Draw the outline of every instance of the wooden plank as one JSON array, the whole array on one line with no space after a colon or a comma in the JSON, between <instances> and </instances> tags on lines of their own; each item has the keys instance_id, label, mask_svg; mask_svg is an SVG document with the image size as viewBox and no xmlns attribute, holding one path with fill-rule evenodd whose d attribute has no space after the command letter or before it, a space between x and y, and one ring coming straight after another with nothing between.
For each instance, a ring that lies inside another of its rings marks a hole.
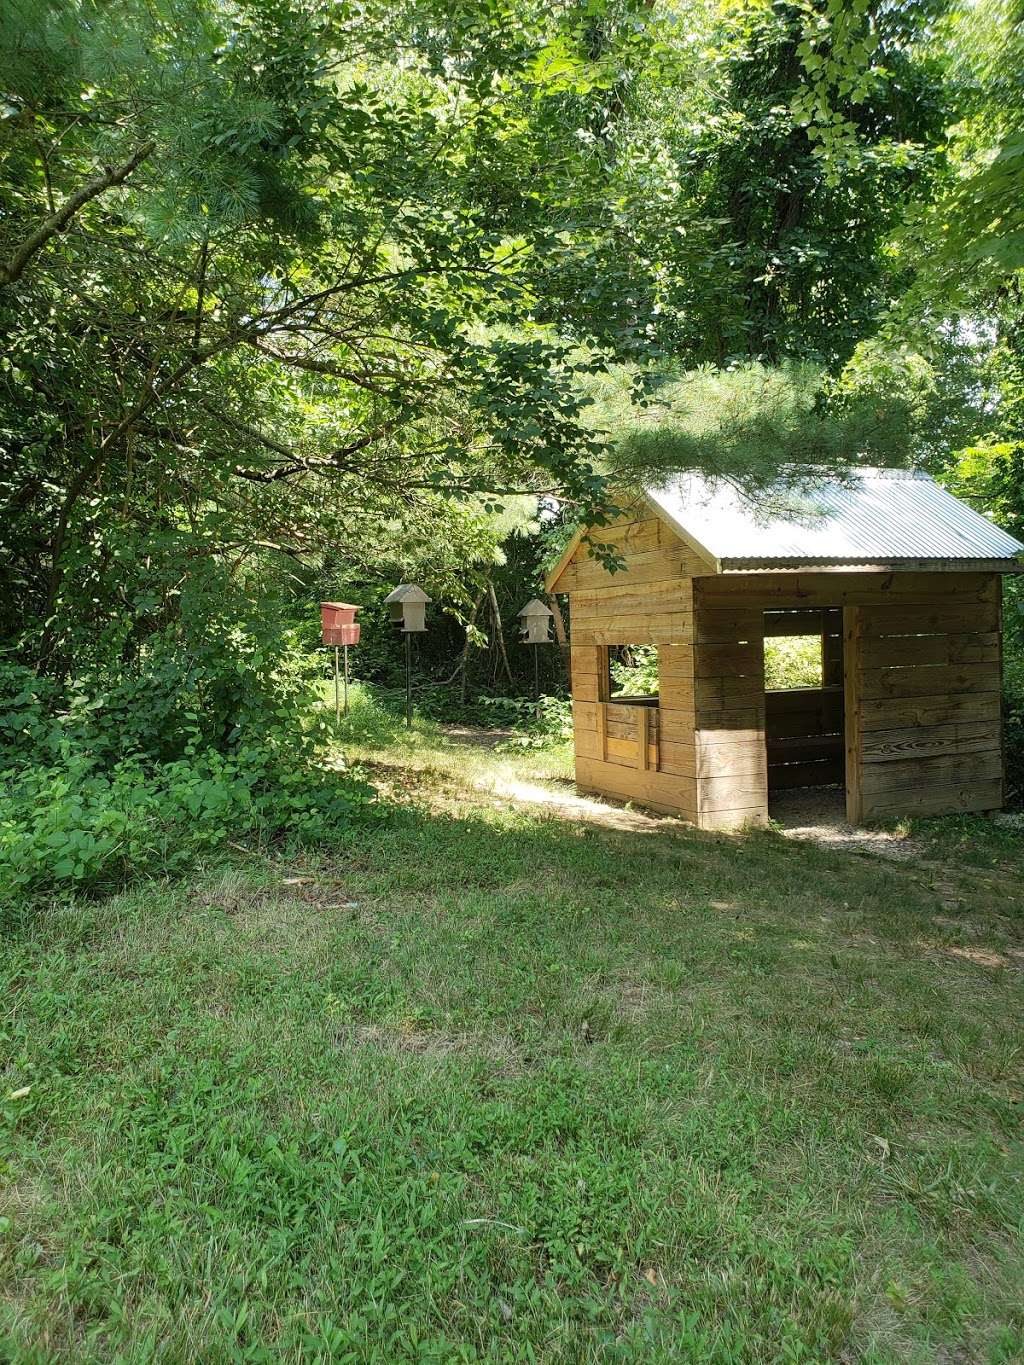
<instances>
[{"instance_id":1,"label":"wooden plank","mask_svg":"<svg viewBox=\"0 0 1024 1365\"><path fill-rule=\"evenodd\" d=\"M842 634L823 633L821 637L822 680L824 687L835 686L843 687L843 655Z\"/></svg>"},{"instance_id":2,"label":"wooden plank","mask_svg":"<svg viewBox=\"0 0 1024 1365\"><path fill-rule=\"evenodd\" d=\"M601 652L598 646L585 644L573 640L570 645L570 657L572 672L574 677L578 674L591 674L595 676L601 672Z\"/></svg>"},{"instance_id":3,"label":"wooden plank","mask_svg":"<svg viewBox=\"0 0 1024 1365\"><path fill-rule=\"evenodd\" d=\"M572 705L574 731L579 731L583 729L596 733L598 728L598 703L586 702L574 698Z\"/></svg>"},{"instance_id":4,"label":"wooden plank","mask_svg":"<svg viewBox=\"0 0 1024 1365\"><path fill-rule=\"evenodd\" d=\"M692 640L692 621L687 617L677 615L658 618L642 617L601 620L595 618L573 624L573 639L581 643L597 644L609 646L622 645L687 643Z\"/></svg>"},{"instance_id":5,"label":"wooden plank","mask_svg":"<svg viewBox=\"0 0 1024 1365\"><path fill-rule=\"evenodd\" d=\"M904 728L910 726L921 727L984 720L998 722L1001 715L1001 697L999 693L989 692L981 694L938 695L929 697L878 698L863 701L860 720L864 733Z\"/></svg>"},{"instance_id":6,"label":"wooden plank","mask_svg":"<svg viewBox=\"0 0 1024 1365\"><path fill-rule=\"evenodd\" d=\"M703 706L694 712L699 733L728 730L764 729L764 706L747 705L726 707Z\"/></svg>"},{"instance_id":7,"label":"wooden plank","mask_svg":"<svg viewBox=\"0 0 1024 1365\"><path fill-rule=\"evenodd\" d=\"M695 578L696 602L705 607L726 607L740 603L768 610L783 607L876 605L888 602L905 606L920 604L929 608L955 600L965 604L994 600L992 586L993 574L934 571L826 572L726 575Z\"/></svg>"},{"instance_id":8,"label":"wooden plank","mask_svg":"<svg viewBox=\"0 0 1024 1365\"><path fill-rule=\"evenodd\" d=\"M1002 776L998 778L963 786L931 789L919 787L872 796L870 806L866 813L868 817L879 819L903 815L923 816L999 809L1003 800Z\"/></svg>"},{"instance_id":9,"label":"wooden plank","mask_svg":"<svg viewBox=\"0 0 1024 1365\"><path fill-rule=\"evenodd\" d=\"M577 727L574 731L574 748L577 758L582 757L597 759L603 758L600 734L595 730L582 730Z\"/></svg>"},{"instance_id":10,"label":"wooden plank","mask_svg":"<svg viewBox=\"0 0 1024 1365\"><path fill-rule=\"evenodd\" d=\"M694 739L694 711L690 710L673 710L668 712L662 711L659 720L659 742L662 747L671 744L682 744L693 747Z\"/></svg>"},{"instance_id":11,"label":"wooden plank","mask_svg":"<svg viewBox=\"0 0 1024 1365\"><path fill-rule=\"evenodd\" d=\"M599 680L597 675L579 674L573 672L573 696L576 701L597 702L599 698Z\"/></svg>"},{"instance_id":12,"label":"wooden plank","mask_svg":"<svg viewBox=\"0 0 1024 1365\"><path fill-rule=\"evenodd\" d=\"M886 604L872 611L864 626L865 638L891 635L944 634L990 632L998 630L999 612L998 603L985 599L973 604L935 602L922 606L909 606L897 604Z\"/></svg>"},{"instance_id":13,"label":"wooden plank","mask_svg":"<svg viewBox=\"0 0 1024 1365\"><path fill-rule=\"evenodd\" d=\"M954 790L970 788L979 782L987 782L1001 777L1001 755L998 748L987 752L895 759L889 762L864 765L861 777L861 783L866 805L870 805L869 798L875 795L907 790L916 791L923 787L935 792L943 788Z\"/></svg>"},{"instance_id":14,"label":"wooden plank","mask_svg":"<svg viewBox=\"0 0 1024 1365\"><path fill-rule=\"evenodd\" d=\"M865 640L863 646L864 667L868 669L895 666L929 665L971 663L991 663L999 660L999 636L997 632L904 636L881 636Z\"/></svg>"},{"instance_id":15,"label":"wooden plank","mask_svg":"<svg viewBox=\"0 0 1024 1365\"><path fill-rule=\"evenodd\" d=\"M864 763L883 763L906 758L982 752L1000 748L1000 727L997 716L987 720L925 726L914 726L867 732L863 738L862 752Z\"/></svg>"},{"instance_id":16,"label":"wooden plank","mask_svg":"<svg viewBox=\"0 0 1024 1365\"><path fill-rule=\"evenodd\" d=\"M623 800L635 800L656 809L680 814L692 820L696 812L696 781L692 778L656 772L641 772L635 769L586 758L577 759L576 769L577 785L586 790L609 794Z\"/></svg>"},{"instance_id":17,"label":"wooden plank","mask_svg":"<svg viewBox=\"0 0 1024 1365\"><path fill-rule=\"evenodd\" d=\"M754 808L737 811L707 811L701 816L699 827L704 831L739 832L754 827L762 827L768 824L768 808L767 803L762 807Z\"/></svg>"},{"instance_id":18,"label":"wooden plank","mask_svg":"<svg viewBox=\"0 0 1024 1365\"><path fill-rule=\"evenodd\" d=\"M637 713L636 763L639 769L646 770L652 766L657 767L655 750L655 763L651 764L649 755L650 735L650 709L642 706Z\"/></svg>"},{"instance_id":19,"label":"wooden plank","mask_svg":"<svg viewBox=\"0 0 1024 1365\"><path fill-rule=\"evenodd\" d=\"M752 725L739 727L701 728L696 734L696 743L699 749L705 750L724 745L754 743L765 744L764 726Z\"/></svg>"},{"instance_id":20,"label":"wooden plank","mask_svg":"<svg viewBox=\"0 0 1024 1365\"><path fill-rule=\"evenodd\" d=\"M659 679L670 678L689 678L693 676L694 648L691 643L677 643L658 646L658 667Z\"/></svg>"},{"instance_id":21,"label":"wooden plank","mask_svg":"<svg viewBox=\"0 0 1024 1365\"><path fill-rule=\"evenodd\" d=\"M692 610L692 593L689 586L690 580L675 574L661 580L650 580L640 584L616 576L620 580L592 588L577 587L570 595L571 604L575 610L623 610L630 611L647 606L660 610Z\"/></svg>"},{"instance_id":22,"label":"wooden plank","mask_svg":"<svg viewBox=\"0 0 1024 1365\"><path fill-rule=\"evenodd\" d=\"M837 757L816 759L776 765L768 764L768 781L769 791L786 790L801 787L832 785L843 782L844 776L844 754L840 753Z\"/></svg>"},{"instance_id":23,"label":"wooden plank","mask_svg":"<svg viewBox=\"0 0 1024 1365\"><path fill-rule=\"evenodd\" d=\"M596 724L598 740L598 755L600 760L604 761L607 756L608 733L607 728L607 718L608 706L606 702L597 702L596 719Z\"/></svg>"},{"instance_id":24,"label":"wooden plank","mask_svg":"<svg viewBox=\"0 0 1024 1365\"><path fill-rule=\"evenodd\" d=\"M622 738L609 735L606 741L606 760L621 763L629 767L656 767L657 750L655 746L649 745L647 762L643 765L638 764L639 751L637 737ZM596 757L596 752L592 752L586 756ZM591 747L596 751L596 746Z\"/></svg>"},{"instance_id":25,"label":"wooden plank","mask_svg":"<svg viewBox=\"0 0 1024 1365\"><path fill-rule=\"evenodd\" d=\"M968 693L1001 692L1001 682L998 667L990 663L981 664L927 665L873 669L863 668L860 673L862 694L865 699Z\"/></svg>"},{"instance_id":26,"label":"wooden plank","mask_svg":"<svg viewBox=\"0 0 1024 1365\"><path fill-rule=\"evenodd\" d=\"M576 561L575 586L577 590L591 590L605 586L614 586L644 584L672 578L681 579L689 576L693 567L697 567L694 555L681 544L674 546L650 550L628 555L623 566L613 574L598 560L592 558Z\"/></svg>"},{"instance_id":27,"label":"wooden plank","mask_svg":"<svg viewBox=\"0 0 1024 1365\"><path fill-rule=\"evenodd\" d=\"M763 743L748 743L726 744L715 746L702 746L696 755L696 765L697 775L702 778L732 777L755 778L760 782L764 781L767 769L765 747Z\"/></svg>"},{"instance_id":28,"label":"wooden plank","mask_svg":"<svg viewBox=\"0 0 1024 1365\"><path fill-rule=\"evenodd\" d=\"M763 614L759 609L743 608L733 608L722 610L714 610L695 602L694 609L694 637L698 644L733 643L763 640Z\"/></svg>"},{"instance_id":29,"label":"wooden plank","mask_svg":"<svg viewBox=\"0 0 1024 1365\"><path fill-rule=\"evenodd\" d=\"M709 708L727 708L748 703L759 705L764 695L762 679L748 675L735 675L731 677L707 678L695 680L694 690L695 702L700 709Z\"/></svg>"},{"instance_id":30,"label":"wooden plank","mask_svg":"<svg viewBox=\"0 0 1024 1365\"><path fill-rule=\"evenodd\" d=\"M775 739L769 738L766 745L769 767L780 764L805 761L821 760L843 754L845 750L844 737L840 732L830 734L813 734Z\"/></svg>"},{"instance_id":31,"label":"wooden plank","mask_svg":"<svg viewBox=\"0 0 1024 1365\"><path fill-rule=\"evenodd\" d=\"M844 725L843 697L841 693L837 696L819 693L817 701L810 699L798 709L790 707L774 710L771 703L773 694L768 694L765 716L765 728L768 738L773 741L813 735L842 733Z\"/></svg>"},{"instance_id":32,"label":"wooden plank","mask_svg":"<svg viewBox=\"0 0 1024 1365\"><path fill-rule=\"evenodd\" d=\"M724 676L747 675L755 677L761 689L764 684L764 660L761 640L740 643L704 643L697 646L693 663L694 675L701 678L712 678Z\"/></svg>"},{"instance_id":33,"label":"wooden plank","mask_svg":"<svg viewBox=\"0 0 1024 1365\"><path fill-rule=\"evenodd\" d=\"M696 752L693 743L673 742L661 740L658 747L658 769L663 772L692 778L696 776Z\"/></svg>"},{"instance_id":34,"label":"wooden plank","mask_svg":"<svg viewBox=\"0 0 1024 1365\"><path fill-rule=\"evenodd\" d=\"M608 737L633 742L636 736L636 724L632 719L623 717L615 713L614 704L609 704L609 708L605 713L605 731Z\"/></svg>"},{"instance_id":35,"label":"wooden plank","mask_svg":"<svg viewBox=\"0 0 1024 1365\"><path fill-rule=\"evenodd\" d=\"M844 729L846 812L848 823L855 825L860 824L865 816L861 778L862 770L863 701L861 684L862 662L861 656L865 611L856 607L846 607L843 612L844 692Z\"/></svg>"},{"instance_id":36,"label":"wooden plank","mask_svg":"<svg viewBox=\"0 0 1024 1365\"><path fill-rule=\"evenodd\" d=\"M819 608L809 608L764 612L763 633L766 638L814 635L823 633L823 610Z\"/></svg>"},{"instance_id":37,"label":"wooden plank","mask_svg":"<svg viewBox=\"0 0 1024 1365\"><path fill-rule=\"evenodd\" d=\"M589 539L596 543L615 545L621 553L645 551L657 548L662 542L663 528L666 538L671 535L660 519L652 518L634 519L617 522L604 526L594 526L589 529ZM584 562L592 556L588 545L580 543L577 562Z\"/></svg>"},{"instance_id":38,"label":"wooden plank","mask_svg":"<svg viewBox=\"0 0 1024 1365\"><path fill-rule=\"evenodd\" d=\"M767 782L764 772L755 774L741 774L698 779L698 801L701 821L706 813L767 809Z\"/></svg>"}]
</instances>

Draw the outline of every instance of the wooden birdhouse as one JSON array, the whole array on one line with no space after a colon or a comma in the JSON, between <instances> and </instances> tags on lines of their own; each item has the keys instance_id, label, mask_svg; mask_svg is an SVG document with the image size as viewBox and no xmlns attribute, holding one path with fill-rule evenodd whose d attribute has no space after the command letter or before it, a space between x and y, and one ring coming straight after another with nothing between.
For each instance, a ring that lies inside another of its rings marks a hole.
<instances>
[{"instance_id":1,"label":"wooden birdhouse","mask_svg":"<svg viewBox=\"0 0 1024 1365\"><path fill-rule=\"evenodd\" d=\"M423 632L426 630L425 617L426 606L431 600L420 587L414 584L401 584L385 598L385 603L389 605L392 620L403 633Z\"/></svg>"},{"instance_id":2,"label":"wooden birdhouse","mask_svg":"<svg viewBox=\"0 0 1024 1365\"><path fill-rule=\"evenodd\" d=\"M322 639L324 645L331 646L353 645L359 642L360 635L360 625L355 622L355 614L360 608L353 604L326 602L321 603Z\"/></svg>"},{"instance_id":3,"label":"wooden birdhouse","mask_svg":"<svg viewBox=\"0 0 1024 1365\"><path fill-rule=\"evenodd\" d=\"M550 643L550 624L552 617L552 611L536 597L526 604L518 613L521 623L521 635L524 644L543 644Z\"/></svg>"}]
</instances>

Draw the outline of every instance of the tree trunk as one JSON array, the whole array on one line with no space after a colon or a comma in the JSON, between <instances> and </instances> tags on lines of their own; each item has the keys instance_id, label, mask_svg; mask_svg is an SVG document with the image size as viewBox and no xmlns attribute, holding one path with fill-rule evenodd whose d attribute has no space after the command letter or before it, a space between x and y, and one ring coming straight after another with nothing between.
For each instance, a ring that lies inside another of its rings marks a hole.
<instances>
[{"instance_id":1,"label":"tree trunk","mask_svg":"<svg viewBox=\"0 0 1024 1365\"><path fill-rule=\"evenodd\" d=\"M498 603L492 582L488 582L487 591L494 620L496 643L498 648L499 656L510 686L514 689L515 683L509 662L503 635L502 620Z\"/></svg>"},{"instance_id":2,"label":"tree trunk","mask_svg":"<svg viewBox=\"0 0 1024 1365\"><path fill-rule=\"evenodd\" d=\"M466 701L467 683L467 667L469 652L471 648L471 631L475 624L479 609L483 601L484 593L482 589L474 602L467 627L465 644L461 656L459 669L460 677L460 700L463 705Z\"/></svg>"}]
</instances>

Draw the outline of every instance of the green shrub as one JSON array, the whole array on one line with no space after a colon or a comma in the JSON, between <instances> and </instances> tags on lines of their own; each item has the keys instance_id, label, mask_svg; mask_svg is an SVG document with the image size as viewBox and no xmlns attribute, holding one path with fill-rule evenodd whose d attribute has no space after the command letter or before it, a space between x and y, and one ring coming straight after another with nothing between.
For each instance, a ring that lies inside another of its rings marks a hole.
<instances>
[{"instance_id":1,"label":"green shrub","mask_svg":"<svg viewBox=\"0 0 1024 1365\"><path fill-rule=\"evenodd\" d=\"M209 749L169 762L146 764L132 757L104 769L96 759L68 750L60 764L31 764L0 772L0 899L22 896L63 885L84 889L106 889L138 875L172 874L188 866L200 852L222 846L232 835L289 836L302 840L323 840L375 815L372 788L354 776L309 765L290 767L268 750L251 747L227 757Z\"/></svg>"},{"instance_id":2,"label":"green shrub","mask_svg":"<svg viewBox=\"0 0 1024 1365\"><path fill-rule=\"evenodd\" d=\"M320 840L378 812L369 787L349 774L325 769L319 761L328 735L327 714L318 706L319 662L285 633L235 624L214 637L152 636L130 667L98 669L63 686L14 663L0 664L0 899L66 885L89 889L110 887L135 875L170 874L235 834Z\"/></svg>"},{"instance_id":3,"label":"green shrub","mask_svg":"<svg viewBox=\"0 0 1024 1365\"><path fill-rule=\"evenodd\" d=\"M536 701L527 698L489 697L480 696L477 700L485 725L507 727L516 732L513 738L497 747L501 748L540 747L563 742L572 737L573 729L571 700L563 697L542 696Z\"/></svg>"}]
</instances>

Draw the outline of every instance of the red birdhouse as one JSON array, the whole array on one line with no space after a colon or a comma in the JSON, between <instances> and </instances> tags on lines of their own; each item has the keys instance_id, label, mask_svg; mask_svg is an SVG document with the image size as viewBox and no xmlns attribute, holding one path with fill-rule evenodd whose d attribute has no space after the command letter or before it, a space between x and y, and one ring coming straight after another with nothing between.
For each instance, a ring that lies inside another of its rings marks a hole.
<instances>
[{"instance_id":1,"label":"red birdhouse","mask_svg":"<svg viewBox=\"0 0 1024 1365\"><path fill-rule=\"evenodd\" d=\"M326 602L321 604L322 636L323 644L331 646L352 645L358 643L360 636L360 625L355 622L355 614L360 608L354 604Z\"/></svg>"}]
</instances>

